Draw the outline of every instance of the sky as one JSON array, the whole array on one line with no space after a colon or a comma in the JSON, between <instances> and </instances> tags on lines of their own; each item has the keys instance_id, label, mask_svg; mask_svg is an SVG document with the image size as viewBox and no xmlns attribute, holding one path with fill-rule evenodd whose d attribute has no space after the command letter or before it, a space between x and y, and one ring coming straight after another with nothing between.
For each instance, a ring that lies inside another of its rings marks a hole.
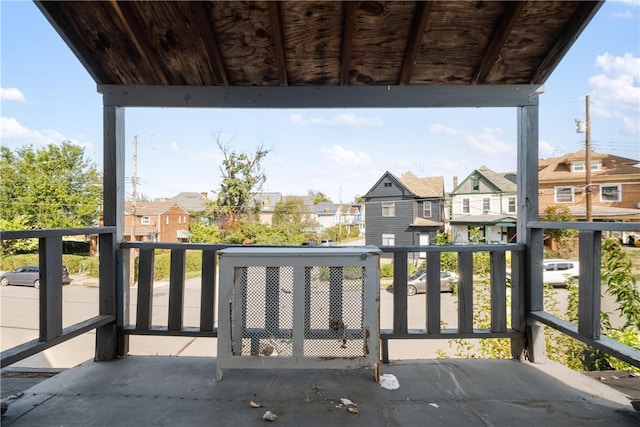
<instances>
[{"instance_id":1,"label":"sky","mask_svg":"<svg viewBox=\"0 0 640 427\"><path fill-rule=\"evenodd\" d=\"M137 135L137 193L150 199L173 196L183 191L216 192L220 187L222 154L216 144L216 137L230 145L232 151L252 154L260 144L271 152L262 161L267 178L262 190L290 195L307 195L310 190L324 193L335 203L348 203L367 193L386 171L399 176L409 170L420 177L444 176L446 192L452 191L454 175L461 180L483 165L497 172L510 172L516 169L516 109L319 109L287 110L139 109L127 108L126 113L127 198L131 196L130 178L133 174L133 139ZM585 96L590 98L591 143L594 151L640 160L640 0L606 1L545 84L539 107L539 154L544 158L564 155L584 148L585 134L576 132L576 119L585 120ZM68 140L85 148L85 157L102 170L102 100L91 77L32 2L0 0L0 143L13 150L29 145L38 148Z\"/></svg>"}]
</instances>

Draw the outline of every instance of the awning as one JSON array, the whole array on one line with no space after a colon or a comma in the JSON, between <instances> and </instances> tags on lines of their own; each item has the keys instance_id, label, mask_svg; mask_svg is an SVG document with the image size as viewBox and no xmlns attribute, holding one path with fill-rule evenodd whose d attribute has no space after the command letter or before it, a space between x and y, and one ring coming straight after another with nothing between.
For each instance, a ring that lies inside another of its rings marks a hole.
<instances>
[{"instance_id":1,"label":"awning","mask_svg":"<svg viewBox=\"0 0 640 427\"><path fill-rule=\"evenodd\" d=\"M192 234L192 233L187 230L179 229L181 230L177 230L177 238L180 239L187 239L191 238Z\"/></svg>"}]
</instances>

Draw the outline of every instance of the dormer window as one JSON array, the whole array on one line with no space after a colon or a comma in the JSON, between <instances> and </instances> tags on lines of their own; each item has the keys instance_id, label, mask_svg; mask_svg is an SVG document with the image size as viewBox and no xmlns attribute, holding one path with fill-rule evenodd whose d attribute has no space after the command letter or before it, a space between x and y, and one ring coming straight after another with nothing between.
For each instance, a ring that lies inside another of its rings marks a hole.
<instances>
[{"instance_id":1,"label":"dormer window","mask_svg":"<svg viewBox=\"0 0 640 427\"><path fill-rule=\"evenodd\" d=\"M471 178L471 185L472 191L476 192L480 190L480 182L479 177L475 176L474 176L472 177Z\"/></svg>"},{"instance_id":2,"label":"dormer window","mask_svg":"<svg viewBox=\"0 0 640 427\"><path fill-rule=\"evenodd\" d=\"M584 172L585 170L585 161L576 161L571 163L571 168L572 172ZM591 170L594 171L599 171L600 169L600 161L596 160L593 160L589 163L591 163Z\"/></svg>"}]
</instances>

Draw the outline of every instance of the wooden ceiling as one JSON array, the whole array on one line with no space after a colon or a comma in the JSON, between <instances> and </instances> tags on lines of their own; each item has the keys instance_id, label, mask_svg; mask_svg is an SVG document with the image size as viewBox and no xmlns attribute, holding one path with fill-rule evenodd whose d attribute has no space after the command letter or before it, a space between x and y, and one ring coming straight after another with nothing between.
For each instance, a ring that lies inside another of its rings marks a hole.
<instances>
[{"instance_id":1,"label":"wooden ceiling","mask_svg":"<svg viewBox=\"0 0 640 427\"><path fill-rule=\"evenodd\" d=\"M292 86L527 85L544 83L572 44L600 7L603 2L579 1L402 1L198 1L43 1L36 4L100 85L225 86Z\"/></svg>"}]
</instances>

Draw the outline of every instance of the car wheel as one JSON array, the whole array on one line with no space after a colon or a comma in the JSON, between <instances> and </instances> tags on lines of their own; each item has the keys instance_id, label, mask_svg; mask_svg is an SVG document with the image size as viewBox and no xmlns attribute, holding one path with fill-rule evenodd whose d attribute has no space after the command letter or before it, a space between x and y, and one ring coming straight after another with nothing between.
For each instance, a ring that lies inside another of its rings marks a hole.
<instances>
[{"instance_id":1,"label":"car wheel","mask_svg":"<svg viewBox=\"0 0 640 427\"><path fill-rule=\"evenodd\" d=\"M0 284L1 286L5 286L9 285L9 283L8 278L5 277L0 280Z\"/></svg>"},{"instance_id":2,"label":"car wheel","mask_svg":"<svg viewBox=\"0 0 640 427\"><path fill-rule=\"evenodd\" d=\"M417 288L413 285L408 285L407 288L407 294L408 296L412 296L417 294Z\"/></svg>"},{"instance_id":3,"label":"car wheel","mask_svg":"<svg viewBox=\"0 0 640 427\"><path fill-rule=\"evenodd\" d=\"M39 288L40 287L40 283L39 279L36 279L34 282L34 286L35 288Z\"/></svg>"}]
</instances>

